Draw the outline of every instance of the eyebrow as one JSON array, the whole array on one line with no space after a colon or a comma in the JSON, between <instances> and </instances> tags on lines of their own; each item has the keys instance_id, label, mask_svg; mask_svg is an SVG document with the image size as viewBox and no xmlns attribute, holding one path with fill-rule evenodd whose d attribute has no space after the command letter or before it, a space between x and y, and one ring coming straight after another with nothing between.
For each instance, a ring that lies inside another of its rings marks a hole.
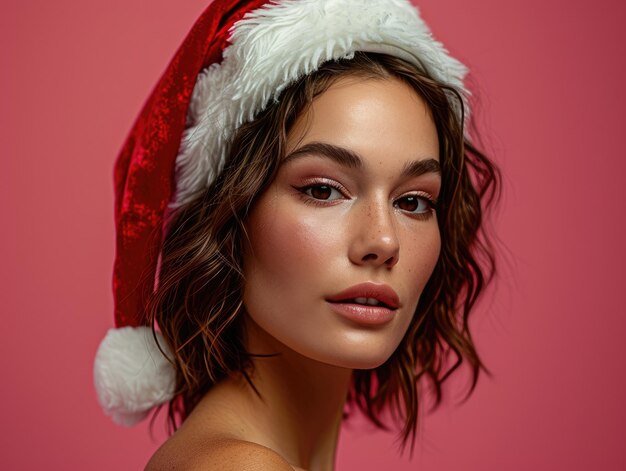
<instances>
[{"instance_id":1,"label":"eyebrow","mask_svg":"<svg viewBox=\"0 0 626 471\"><path fill-rule=\"evenodd\" d=\"M340 146L321 142L311 142L293 151L283 159L282 165L301 157L314 154L331 160L342 166L349 168L362 169L364 166L362 158L355 152ZM441 174L441 168L439 162L433 158L426 158L405 163L401 176L406 177L416 177L428 173L432 173Z\"/></svg>"}]
</instances>

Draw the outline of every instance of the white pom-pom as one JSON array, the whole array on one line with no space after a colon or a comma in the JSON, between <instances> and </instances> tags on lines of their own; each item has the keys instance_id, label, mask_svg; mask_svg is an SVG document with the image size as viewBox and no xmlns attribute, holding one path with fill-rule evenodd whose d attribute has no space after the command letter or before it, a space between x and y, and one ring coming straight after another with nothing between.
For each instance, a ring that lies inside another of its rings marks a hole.
<instances>
[{"instance_id":1,"label":"white pom-pom","mask_svg":"<svg viewBox=\"0 0 626 471\"><path fill-rule=\"evenodd\" d=\"M120 425L132 426L144 419L152 408L170 400L174 396L176 375L174 368L161 351L156 343L150 327L123 327L116 329L110 329L101 343L96 354L94 366L94 381L100 403L106 414L111 416L114 422ZM157 332L158 343L171 359L169 348L159 332Z\"/></svg>"}]
</instances>

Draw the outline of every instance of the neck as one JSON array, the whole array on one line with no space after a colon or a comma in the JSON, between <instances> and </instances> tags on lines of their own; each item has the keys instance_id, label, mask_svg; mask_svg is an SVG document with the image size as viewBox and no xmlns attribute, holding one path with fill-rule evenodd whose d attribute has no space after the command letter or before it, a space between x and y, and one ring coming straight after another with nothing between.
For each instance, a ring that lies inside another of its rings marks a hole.
<instances>
[{"instance_id":1,"label":"neck","mask_svg":"<svg viewBox=\"0 0 626 471\"><path fill-rule=\"evenodd\" d=\"M259 394L258 396L249 384L240 390L245 391L246 400L255 412L245 420L259 443L277 451L292 465L312 471L333 469L343 409L349 386L352 370L318 362L297 353L281 344L250 321L247 327L247 351L257 355L280 353L274 356L264 357L252 356L254 369L250 378Z\"/></svg>"}]
</instances>

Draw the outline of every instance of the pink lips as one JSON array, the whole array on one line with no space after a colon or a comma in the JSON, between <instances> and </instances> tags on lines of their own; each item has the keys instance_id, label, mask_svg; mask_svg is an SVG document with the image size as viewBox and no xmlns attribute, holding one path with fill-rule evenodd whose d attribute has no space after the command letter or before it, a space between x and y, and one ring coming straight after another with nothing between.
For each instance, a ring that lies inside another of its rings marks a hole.
<instances>
[{"instance_id":1,"label":"pink lips","mask_svg":"<svg viewBox=\"0 0 626 471\"><path fill-rule=\"evenodd\" d=\"M333 311L357 323L373 325L388 323L395 316L395 312L400 306L399 298L396 292L387 285L368 282L353 286L341 292L326 298ZM380 304L376 305L356 303L355 298L364 298L375 299Z\"/></svg>"}]
</instances>

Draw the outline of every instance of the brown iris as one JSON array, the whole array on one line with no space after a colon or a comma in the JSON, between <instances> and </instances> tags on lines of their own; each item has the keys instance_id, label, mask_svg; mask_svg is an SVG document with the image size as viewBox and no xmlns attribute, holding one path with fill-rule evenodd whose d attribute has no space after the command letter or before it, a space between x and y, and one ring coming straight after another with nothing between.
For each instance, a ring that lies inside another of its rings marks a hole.
<instances>
[{"instance_id":1,"label":"brown iris","mask_svg":"<svg viewBox=\"0 0 626 471\"><path fill-rule=\"evenodd\" d=\"M324 200L329 199L332 193L332 188L327 185L318 185L310 188L310 193L312 197L317 199Z\"/></svg>"},{"instance_id":2,"label":"brown iris","mask_svg":"<svg viewBox=\"0 0 626 471\"><path fill-rule=\"evenodd\" d=\"M419 198L415 196L407 196L397 201L397 207L405 211L414 212L419 206Z\"/></svg>"}]
</instances>

